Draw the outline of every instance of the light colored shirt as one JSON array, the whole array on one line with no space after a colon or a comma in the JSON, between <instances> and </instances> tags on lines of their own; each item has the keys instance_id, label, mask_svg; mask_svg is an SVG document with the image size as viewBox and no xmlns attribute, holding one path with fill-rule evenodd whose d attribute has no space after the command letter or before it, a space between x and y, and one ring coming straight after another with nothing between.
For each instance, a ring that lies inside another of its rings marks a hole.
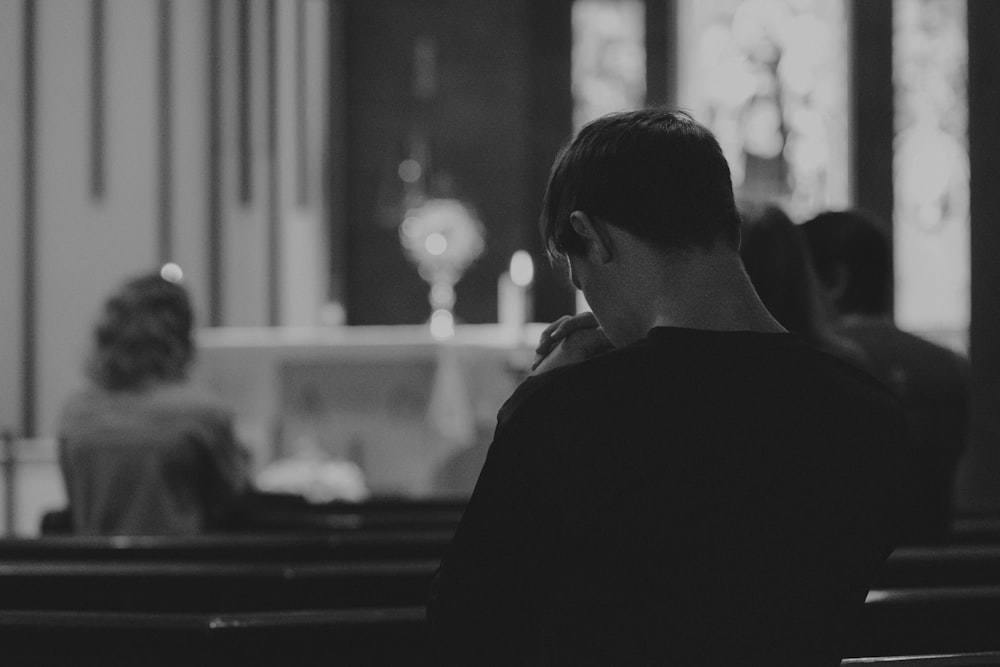
<instances>
[{"instance_id":1,"label":"light colored shirt","mask_svg":"<svg viewBox=\"0 0 1000 667\"><path fill-rule=\"evenodd\" d=\"M193 534L210 529L226 512L247 486L246 456L234 437L232 411L212 395L182 383L157 385L138 392L110 392L93 387L76 394L65 404L60 423L60 461L73 518L74 533L83 534L150 535Z\"/></svg>"}]
</instances>

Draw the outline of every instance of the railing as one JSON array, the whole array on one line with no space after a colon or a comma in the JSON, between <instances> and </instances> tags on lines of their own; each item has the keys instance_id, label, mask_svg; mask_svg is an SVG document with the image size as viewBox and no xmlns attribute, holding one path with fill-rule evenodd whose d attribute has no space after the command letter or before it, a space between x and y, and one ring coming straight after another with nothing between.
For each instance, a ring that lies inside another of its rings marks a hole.
<instances>
[{"instance_id":1,"label":"railing","mask_svg":"<svg viewBox=\"0 0 1000 667\"><path fill-rule=\"evenodd\" d=\"M0 468L2 468L2 476L4 488L4 513L3 534L8 535L13 533L16 514L16 488L15 484L16 468L14 453L14 437L12 432L5 428L0 433Z\"/></svg>"},{"instance_id":2,"label":"railing","mask_svg":"<svg viewBox=\"0 0 1000 667\"><path fill-rule=\"evenodd\" d=\"M19 438L10 428L5 428L0 431L0 483L3 487L0 497L3 503L2 524L0 534L9 536L16 533L19 514L23 510L22 503L24 499L19 492L22 472L26 467L40 467L47 466L57 471L56 439L52 438ZM57 498L52 500L53 506L62 501Z\"/></svg>"}]
</instances>

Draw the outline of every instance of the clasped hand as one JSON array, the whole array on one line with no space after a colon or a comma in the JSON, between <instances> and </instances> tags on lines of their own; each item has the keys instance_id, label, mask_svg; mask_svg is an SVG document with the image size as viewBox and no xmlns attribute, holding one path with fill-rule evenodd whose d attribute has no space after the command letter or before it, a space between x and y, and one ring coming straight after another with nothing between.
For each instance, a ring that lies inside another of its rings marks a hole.
<instances>
[{"instance_id":1,"label":"clasped hand","mask_svg":"<svg viewBox=\"0 0 1000 667\"><path fill-rule=\"evenodd\" d=\"M591 311L571 316L563 316L548 326L542 333L532 368L533 375L582 361L614 348Z\"/></svg>"}]
</instances>

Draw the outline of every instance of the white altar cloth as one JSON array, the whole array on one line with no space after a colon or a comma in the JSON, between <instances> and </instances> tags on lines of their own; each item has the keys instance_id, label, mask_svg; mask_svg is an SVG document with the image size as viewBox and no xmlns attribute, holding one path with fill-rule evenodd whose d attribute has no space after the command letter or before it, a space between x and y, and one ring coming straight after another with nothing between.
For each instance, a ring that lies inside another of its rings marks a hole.
<instances>
[{"instance_id":1,"label":"white altar cloth","mask_svg":"<svg viewBox=\"0 0 1000 667\"><path fill-rule=\"evenodd\" d=\"M497 325L459 325L453 338L436 341L425 326L403 326L316 328L218 328L199 331L195 379L216 392L235 408L238 434L251 451L257 468L284 457L309 456L352 461L361 468L372 494L416 497L469 494L493 433L497 411L527 371L543 324L530 324L522 329L503 328Z\"/></svg>"}]
</instances>

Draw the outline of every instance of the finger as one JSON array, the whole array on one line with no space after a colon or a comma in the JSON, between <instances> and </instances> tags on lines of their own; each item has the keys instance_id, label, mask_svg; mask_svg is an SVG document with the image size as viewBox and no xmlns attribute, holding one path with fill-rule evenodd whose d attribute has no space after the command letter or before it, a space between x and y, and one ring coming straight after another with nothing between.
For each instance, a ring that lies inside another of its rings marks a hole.
<instances>
[{"instance_id":1,"label":"finger","mask_svg":"<svg viewBox=\"0 0 1000 667\"><path fill-rule=\"evenodd\" d=\"M597 328L599 325L593 313L589 311L572 316L562 318L558 321L558 325L550 336L555 339L562 339L577 331Z\"/></svg>"},{"instance_id":2,"label":"finger","mask_svg":"<svg viewBox=\"0 0 1000 667\"><path fill-rule=\"evenodd\" d=\"M536 352L544 355L550 350L554 344L564 336L556 336L555 334L570 316L566 315L559 318L545 328L540 336L539 342L536 348Z\"/></svg>"},{"instance_id":3,"label":"finger","mask_svg":"<svg viewBox=\"0 0 1000 667\"><path fill-rule=\"evenodd\" d=\"M562 327L565 322L572 317L569 315L563 315L548 325L543 331L541 335L541 339L546 339L551 337L555 331Z\"/></svg>"},{"instance_id":4,"label":"finger","mask_svg":"<svg viewBox=\"0 0 1000 667\"><path fill-rule=\"evenodd\" d=\"M588 311L580 314L562 316L549 325L541 334L535 357L532 365L532 369L536 368L541 361L550 354L557 345L570 336L580 331L599 329L599 323L592 312ZM599 339L606 340L602 330Z\"/></svg>"},{"instance_id":5,"label":"finger","mask_svg":"<svg viewBox=\"0 0 1000 667\"><path fill-rule=\"evenodd\" d=\"M550 356L562 341L554 342L554 343L545 350L536 353L531 366L531 371L535 370L538 366Z\"/></svg>"},{"instance_id":6,"label":"finger","mask_svg":"<svg viewBox=\"0 0 1000 667\"><path fill-rule=\"evenodd\" d=\"M613 347L601 327L593 327L578 330L571 332L561 339L553 343L552 348L547 354L537 354L532 367L532 371L557 348L568 348L567 351L572 350L571 354L584 357L593 356L608 349Z\"/></svg>"},{"instance_id":7,"label":"finger","mask_svg":"<svg viewBox=\"0 0 1000 667\"><path fill-rule=\"evenodd\" d=\"M554 322L549 332L549 337L553 339L562 339L574 332L583 329L589 329L598 327L596 319L591 312L586 312L570 316L563 316Z\"/></svg>"}]
</instances>

